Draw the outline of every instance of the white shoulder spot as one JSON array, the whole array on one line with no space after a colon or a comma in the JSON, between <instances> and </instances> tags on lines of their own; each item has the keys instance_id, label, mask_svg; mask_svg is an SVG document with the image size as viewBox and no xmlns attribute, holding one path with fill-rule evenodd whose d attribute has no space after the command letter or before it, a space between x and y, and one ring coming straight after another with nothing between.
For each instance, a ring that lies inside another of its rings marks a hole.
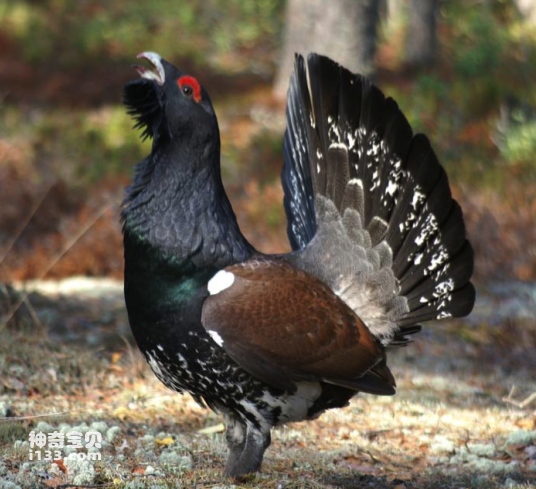
<instances>
[{"instance_id":1,"label":"white shoulder spot","mask_svg":"<svg viewBox=\"0 0 536 489\"><path fill-rule=\"evenodd\" d=\"M223 345L224 341L220 335L215 331L211 330L207 330L208 333L211 337L220 347Z\"/></svg>"},{"instance_id":2,"label":"white shoulder spot","mask_svg":"<svg viewBox=\"0 0 536 489\"><path fill-rule=\"evenodd\" d=\"M235 278L234 274L225 270L222 270L217 273L214 276L208 283L207 288L210 295L215 295L230 287L234 282Z\"/></svg>"}]
</instances>

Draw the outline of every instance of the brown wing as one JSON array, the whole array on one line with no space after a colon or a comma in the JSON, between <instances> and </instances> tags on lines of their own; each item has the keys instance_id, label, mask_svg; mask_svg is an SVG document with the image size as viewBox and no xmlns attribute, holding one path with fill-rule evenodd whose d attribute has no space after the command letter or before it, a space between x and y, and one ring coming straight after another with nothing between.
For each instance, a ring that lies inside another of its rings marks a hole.
<instances>
[{"instance_id":1,"label":"brown wing","mask_svg":"<svg viewBox=\"0 0 536 489\"><path fill-rule=\"evenodd\" d=\"M394 394L394 379L385 365L383 348L352 310L319 280L281 260L259 258L229 267L217 275L209 284L210 295L203 304L202 321L205 328L233 359L252 375L273 386L290 390L295 390L294 380L322 380L355 389L378 394Z\"/></svg>"}]
</instances>

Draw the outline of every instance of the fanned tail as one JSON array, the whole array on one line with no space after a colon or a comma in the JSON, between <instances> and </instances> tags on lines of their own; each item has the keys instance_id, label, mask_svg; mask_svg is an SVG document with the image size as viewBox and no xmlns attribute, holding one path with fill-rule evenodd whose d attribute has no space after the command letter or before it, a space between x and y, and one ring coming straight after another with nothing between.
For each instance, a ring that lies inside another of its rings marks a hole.
<instances>
[{"instance_id":1,"label":"fanned tail","mask_svg":"<svg viewBox=\"0 0 536 489\"><path fill-rule=\"evenodd\" d=\"M393 99L387 98L365 78L351 73L328 58L314 54L308 56L306 71L304 59L298 55L289 91L287 113L288 124L284 147L285 164L282 175L289 236L298 264L323 280L347 302L384 343L398 346L407 343L406 335L418 332L417 322L448 317L463 317L471 312L475 299L475 290L470 281L473 270L473 251L466 237L461 208L452 198L446 173L439 163L426 136L419 134L414 136L411 127ZM327 253L334 257L328 261L322 259Z\"/></svg>"}]
</instances>

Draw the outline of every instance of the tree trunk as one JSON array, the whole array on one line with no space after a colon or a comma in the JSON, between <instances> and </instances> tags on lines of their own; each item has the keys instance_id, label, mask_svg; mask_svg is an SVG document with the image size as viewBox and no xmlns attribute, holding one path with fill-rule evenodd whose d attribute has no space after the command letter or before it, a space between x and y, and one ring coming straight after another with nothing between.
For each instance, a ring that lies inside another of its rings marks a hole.
<instances>
[{"instance_id":1,"label":"tree trunk","mask_svg":"<svg viewBox=\"0 0 536 489\"><path fill-rule=\"evenodd\" d=\"M438 0L409 0L408 11L408 22L406 38L406 61L408 65L422 67L430 65L434 62L437 48L436 23L437 13L439 4Z\"/></svg>"},{"instance_id":2,"label":"tree trunk","mask_svg":"<svg viewBox=\"0 0 536 489\"><path fill-rule=\"evenodd\" d=\"M386 0L386 13L384 25L384 30L388 33L398 29L404 22L406 11L407 2L404 0Z\"/></svg>"},{"instance_id":3,"label":"tree trunk","mask_svg":"<svg viewBox=\"0 0 536 489\"><path fill-rule=\"evenodd\" d=\"M535 26L536 26L536 0L514 0L514 3L525 20L526 21Z\"/></svg>"},{"instance_id":4,"label":"tree trunk","mask_svg":"<svg viewBox=\"0 0 536 489\"><path fill-rule=\"evenodd\" d=\"M277 97L281 98L285 97L293 67L295 52L305 56L311 52L327 55L352 71L368 75L372 74L376 42L377 25L381 1L375 0L314 0L288 0L286 13L284 39L279 68L274 85L274 90Z\"/></svg>"}]
</instances>

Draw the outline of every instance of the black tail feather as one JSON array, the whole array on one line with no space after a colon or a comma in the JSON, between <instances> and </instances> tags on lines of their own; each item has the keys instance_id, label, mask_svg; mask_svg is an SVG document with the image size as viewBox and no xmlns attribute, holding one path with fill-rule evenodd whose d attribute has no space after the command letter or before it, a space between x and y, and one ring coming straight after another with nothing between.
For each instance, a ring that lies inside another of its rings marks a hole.
<instances>
[{"instance_id":1,"label":"black tail feather","mask_svg":"<svg viewBox=\"0 0 536 489\"><path fill-rule=\"evenodd\" d=\"M294 95L290 97L287 107L287 118L289 125L284 137L284 165L282 175L282 184L284 191L284 205L288 220L288 234L290 243L293 250L301 249L314 237L317 228L314 203L314 191L307 143L308 139L314 136L309 129L310 121L306 119L306 114L310 114L310 101L300 95L306 93L307 86L298 86L306 80L305 66L302 58L298 58L296 62L297 76L292 77L290 91Z\"/></svg>"},{"instance_id":2,"label":"black tail feather","mask_svg":"<svg viewBox=\"0 0 536 489\"><path fill-rule=\"evenodd\" d=\"M366 280L367 294L379 301L374 310L369 307L365 296L358 298L354 289L351 305L367 324L376 335L385 335L385 321L391 321L390 343L395 346L408 343L407 335L418 331L417 322L445 317L467 315L473 307L475 296L474 288L469 282L473 269L473 252L466 238L461 208L452 198L446 173L439 163L426 136L419 134L414 136L411 127L394 100L387 98L367 80L346 70L328 58L313 54L308 57L306 70L303 58L298 55L289 93L287 114L288 126L285 138L285 165L282 176L289 236L293 249L302 249L312 240L319 225L315 200L321 197L331 201L342 217L350 240L363 251L347 257L349 262L355 261L354 270L370 270L367 280L363 275L348 278L357 282ZM391 293L381 291L393 283L397 284L397 295L406 299L405 312ZM382 307L385 312L384 323L377 319ZM369 325L377 321L377 332ZM369 264L359 265L360 260L368 260ZM383 273L384 268L390 271L391 275Z\"/></svg>"}]
</instances>

